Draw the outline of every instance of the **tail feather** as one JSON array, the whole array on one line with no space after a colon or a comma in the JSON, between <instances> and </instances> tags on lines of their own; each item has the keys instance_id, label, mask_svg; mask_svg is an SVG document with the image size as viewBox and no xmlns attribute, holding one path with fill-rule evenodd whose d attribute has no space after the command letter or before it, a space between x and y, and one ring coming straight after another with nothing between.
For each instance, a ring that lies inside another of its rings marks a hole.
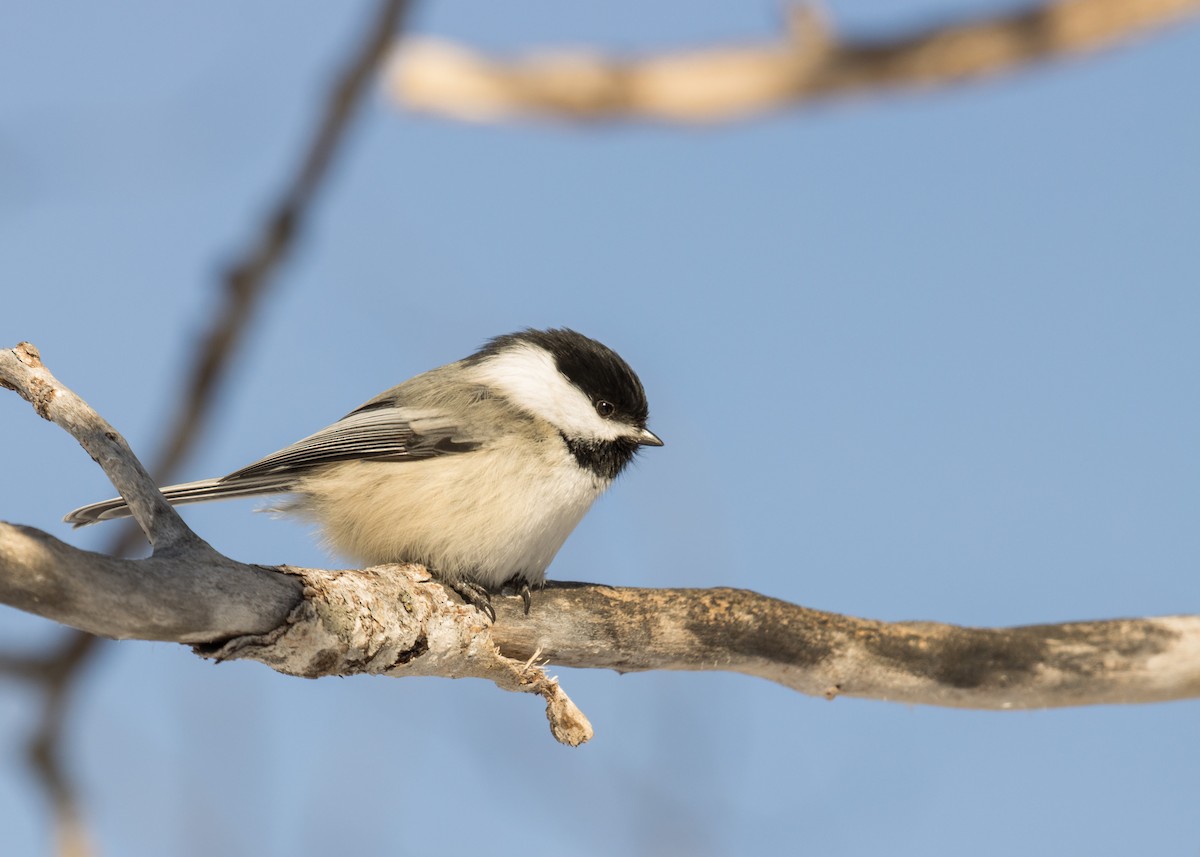
<instances>
[{"instance_id":1,"label":"tail feather","mask_svg":"<svg viewBox=\"0 0 1200 857\"><path fill-rule=\"evenodd\" d=\"M279 475L265 475L256 478L225 481L221 479L209 479L166 487L161 490L166 500L173 505L179 505L235 498L287 493L291 490L295 477L286 478ZM77 528L103 521L128 517L132 515L125 501L119 497L75 509L62 519Z\"/></svg>"}]
</instances>

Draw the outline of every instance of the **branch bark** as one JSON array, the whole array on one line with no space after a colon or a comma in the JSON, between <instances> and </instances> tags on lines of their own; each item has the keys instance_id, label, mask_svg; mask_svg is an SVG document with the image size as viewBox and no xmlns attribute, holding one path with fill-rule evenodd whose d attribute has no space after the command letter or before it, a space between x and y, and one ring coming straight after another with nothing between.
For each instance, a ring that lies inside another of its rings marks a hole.
<instances>
[{"instance_id":1,"label":"branch bark","mask_svg":"<svg viewBox=\"0 0 1200 857\"><path fill-rule=\"evenodd\" d=\"M187 643L207 658L252 658L288 674L310 677L364 673L486 678L504 689L542 694L554 737L573 746L590 738L592 726L540 664L636 671L654 669L735 671L765 678L806 693L831 698L842 695L957 707L999 709L1162 701L1200 696L1200 616L1178 616L978 630L928 622L886 623L811 610L740 589L634 589L559 582L535 594L529 617L517 597L496 597L497 621L493 624L416 565L393 565L357 570L253 567L222 556L193 534L143 560L117 559L76 549L35 529L0 523L0 601L96 634ZM32 345L0 351L0 384L13 388L84 443L103 437L97 460L126 496L153 510L157 490L119 437L42 366ZM155 529L185 526L166 515L149 514L143 522L155 544L164 542Z\"/></svg>"},{"instance_id":2,"label":"branch bark","mask_svg":"<svg viewBox=\"0 0 1200 857\"><path fill-rule=\"evenodd\" d=\"M537 664L633 671L655 670L730 671L761 677L813 696L851 696L907 703L998 710L1162 701L1200 697L1200 616L1175 616L1000 628L970 628L930 622L883 622L812 610L741 589L644 589L557 582L534 594L528 617L518 597L496 597L497 621L491 624L416 565L340 570L252 567L223 557L182 555L128 561L79 550L35 529L0 523L0 602L103 636L187 643L209 658L253 658L289 675L309 676L367 674L488 678L504 688L548 695L551 713L571 723L586 722Z\"/></svg>"},{"instance_id":3,"label":"branch bark","mask_svg":"<svg viewBox=\"0 0 1200 857\"><path fill-rule=\"evenodd\" d=\"M76 549L39 530L0 522L0 602L106 637L177 642L194 645L197 654L219 660L254 659L286 674L310 678L364 674L486 678L506 690L543 695L552 732L559 741L575 746L591 738L592 727L555 681L544 672L535 653L519 661L500 653L486 618L436 581L420 565L388 566L359 570L330 570L250 566L209 551L189 550L133 561Z\"/></svg>"},{"instance_id":4,"label":"branch bark","mask_svg":"<svg viewBox=\"0 0 1200 857\"><path fill-rule=\"evenodd\" d=\"M432 39L409 39L396 46L385 82L394 100L405 107L465 120L495 121L529 114L571 121L607 121L641 119L693 123L729 121L800 104L856 94L942 87L979 79L1110 47L1180 20L1200 10L1200 0L1061 0L1035 8L977 20L943 24L889 40L840 41L815 6L800 7L790 14L787 34L775 43L725 46L630 59L607 57L593 51L549 50L516 60L497 60L458 44Z\"/></svg>"},{"instance_id":5,"label":"branch bark","mask_svg":"<svg viewBox=\"0 0 1200 857\"><path fill-rule=\"evenodd\" d=\"M932 622L885 622L814 610L741 589L637 589L561 583L547 586L524 621L516 605L502 603L492 632L502 652L517 660L535 652L555 665L637 671L656 669L733 671L767 679L807 694L829 698L843 695L907 703L997 710L1166 701L1200 696L1200 616L1176 616L995 628L972 628Z\"/></svg>"}]
</instances>

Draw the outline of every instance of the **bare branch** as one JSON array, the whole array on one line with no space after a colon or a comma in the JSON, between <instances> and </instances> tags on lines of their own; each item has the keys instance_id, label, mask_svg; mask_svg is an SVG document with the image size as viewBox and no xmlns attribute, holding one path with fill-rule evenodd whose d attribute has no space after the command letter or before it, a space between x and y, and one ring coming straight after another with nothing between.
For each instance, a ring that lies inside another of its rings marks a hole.
<instances>
[{"instance_id":1,"label":"bare branch","mask_svg":"<svg viewBox=\"0 0 1200 857\"><path fill-rule=\"evenodd\" d=\"M525 114L572 120L654 119L672 122L720 122L834 97L958 84L1106 48L1182 19L1200 9L1200 0L1060 0L1041 7L980 20L945 24L889 40L856 42L840 41L813 7L803 7L791 15L789 33L776 43L721 47L624 60L578 50L547 51L516 60L492 59L460 45L432 39L410 39L396 46L387 78L388 91L403 106L466 120L499 120Z\"/></svg>"},{"instance_id":2,"label":"bare branch","mask_svg":"<svg viewBox=\"0 0 1200 857\"><path fill-rule=\"evenodd\" d=\"M13 389L31 404L39 415L67 430L102 468L120 494L127 499L133 516L156 551L169 553L184 549L207 547L184 523L175 510L162 496L149 474L133 454L124 439L77 395L59 383L43 364L37 348L29 343L20 343L15 348L0 350L0 385Z\"/></svg>"},{"instance_id":3,"label":"bare branch","mask_svg":"<svg viewBox=\"0 0 1200 857\"><path fill-rule=\"evenodd\" d=\"M629 671L654 669L729 670L760 676L806 693L832 698L843 695L957 707L1000 709L1160 701L1200 696L1200 616L1181 616L994 629L972 629L934 623L886 623L811 610L742 590L650 590L558 583L536 594L531 615L524 615L519 598L496 597L498 620L494 625L416 565L390 565L361 570L269 569L240 563L220 555L184 528L173 549L142 560L118 559L78 550L34 529L0 523L0 601L99 635L190 643L209 658L254 658L284 673L303 676L370 674L487 678L503 689L542 694L553 733L560 742L576 745L591 738L591 726L540 663ZM17 390L39 411L90 443L101 430L101 461L131 505L153 506L145 494L160 495L116 433L58 381L41 364L35 348L26 344L0 353L0 382Z\"/></svg>"},{"instance_id":4,"label":"bare branch","mask_svg":"<svg viewBox=\"0 0 1200 857\"><path fill-rule=\"evenodd\" d=\"M240 563L206 550L188 550L137 560L115 558L76 549L36 529L0 522L0 602L103 636L188 643L206 657L256 659L283 673L313 678L325 675L379 674L485 678L506 690L543 695L553 735L566 744L577 745L591 738L591 725L533 656L516 661L502 655L493 641L488 620L436 581L421 566L386 566L363 570L269 569Z\"/></svg>"},{"instance_id":5,"label":"bare branch","mask_svg":"<svg viewBox=\"0 0 1200 857\"><path fill-rule=\"evenodd\" d=\"M378 674L399 677L412 675L486 678L505 690L540 694L546 701L546 714L555 739L574 747L592 738L592 726L554 680L546 675L535 653L521 662L502 655L492 638L490 622L476 608L465 604L419 565L390 565L358 570L285 569L303 580L305 600L289 616L287 625L260 637L238 637L213 650L201 648L199 653L218 658L253 658L287 674L313 678L327 675Z\"/></svg>"},{"instance_id":6,"label":"bare branch","mask_svg":"<svg viewBox=\"0 0 1200 857\"><path fill-rule=\"evenodd\" d=\"M518 597L497 597L494 626L417 566L395 565L358 570L264 569L205 554L134 560L116 559L78 550L36 530L0 523L0 601L107 636L189 642L207 657L256 659L283 673L304 676L372 674L487 678L505 689L540 693L548 699L548 713L565 725L554 733L561 740L577 744L591 728L539 664L635 671L655 669L733 671L761 677L808 694L830 698L845 695L908 703L997 710L1121 703L1144 703L1200 697L1200 616L1181 616L985 629L922 622L888 623L816 611L739 589L654 590L557 583L536 594L528 617Z\"/></svg>"},{"instance_id":7,"label":"bare branch","mask_svg":"<svg viewBox=\"0 0 1200 857\"><path fill-rule=\"evenodd\" d=\"M634 589L560 583L538 594L527 620L507 598L500 602L493 635L504 654L518 660L535 652L555 665L637 671L654 669L731 671L762 677L810 695L833 697L843 695L901 702L980 709L1016 709L1175 700L1200 696L1200 616L1177 616L1000 628L970 628L930 622L882 622L813 610L740 589Z\"/></svg>"},{"instance_id":8,"label":"bare branch","mask_svg":"<svg viewBox=\"0 0 1200 857\"><path fill-rule=\"evenodd\" d=\"M22 655L0 654L0 671L9 676L32 682L43 692L43 710L38 729L27 743L27 758L50 798L56 820L57 852L62 857L86 857L92 850L87 832L77 807L73 787L60 758L61 743L58 739L65 710L64 702L74 677L89 654L95 637L85 633L71 631L63 641L46 652ZM6 580L0 579L0 589L8 589ZM5 562L0 558L0 568L5 568Z\"/></svg>"},{"instance_id":9,"label":"bare branch","mask_svg":"<svg viewBox=\"0 0 1200 857\"><path fill-rule=\"evenodd\" d=\"M204 643L241 634L264 633L280 625L301 598L301 587L296 581L264 569L231 561L213 551L181 552L138 560L127 560L79 550L37 529L0 522L0 602L93 634L120 639L160 640L187 643Z\"/></svg>"}]
</instances>

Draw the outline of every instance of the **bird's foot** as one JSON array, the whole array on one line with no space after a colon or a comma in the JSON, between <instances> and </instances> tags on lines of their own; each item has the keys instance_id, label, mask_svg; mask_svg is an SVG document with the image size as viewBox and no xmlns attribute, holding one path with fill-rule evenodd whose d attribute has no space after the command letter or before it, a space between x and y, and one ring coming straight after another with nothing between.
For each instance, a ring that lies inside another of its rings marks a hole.
<instances>
[{"instance_id":1,"label":"bird's foot","mask_svg":"<svg viewBox=\"0 0 1200 857\"><path fill-rule=\"evenodd\" d=\"M502 585L502 593L507 594L511 591L512 593L521 597L524 605L524 613L527 617L530 611L531 603L531 587L528 580L518 575L515 575Z\"/></svg>"},{"instance_id":2,"label":"bird's foot","mask_svg":"<svg viewBox=\"0 0 1200 857\"><path fill-rule=\"evenodd\" d=\"M448 585L461 596L465 602L475 607L485 614L492 623L496 621L496 613L491 601L491 594L488 589L480 584L467 580L461 580Z\"/></svg>"}]
</instances>

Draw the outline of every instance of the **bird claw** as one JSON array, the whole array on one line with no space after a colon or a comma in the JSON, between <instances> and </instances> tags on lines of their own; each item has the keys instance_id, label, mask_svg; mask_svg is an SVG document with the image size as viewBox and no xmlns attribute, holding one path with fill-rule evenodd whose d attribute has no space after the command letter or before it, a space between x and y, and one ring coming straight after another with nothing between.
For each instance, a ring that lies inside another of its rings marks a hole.
<instances>
[{"instance_id":1,"label":"bird claw","mask_svg":"<svg viewBox=\"0 0 1200 857\"><path fill-rule=\"evenodd\" d=\"M463 580L450 584L451 588L461 596L465 602L475 607L485 614L492 623L496 621L496 613L491 601L491 594L483 585L470 581Z\"/></svg>"},{"instance_id":2,"label":"bird claw","mask_svg":"<svg viewBox=\"0 0 1200 857\"><path fill-rule=\"evenodd\" d=\"M462 597L465 602L475 607L485 614L492 623L496 621L496 612L492 602L492 594L490 590L481 584L468 580L462 580L448 585ZM518 576L514 576L503 584L500 591L504 594L512 593L518 595L522 600L524 608L524 615L528 616L531 608L532 592L531 587L528 581Z\"/></svg>"},{"instance_id":3,"label":"bird claw","mask_svg":"<svg viewBox=\"0 0 1200 857\"><path fill-rule=\"evenodd\" d=\"M523 602L525 616L529 615L531 604L531 587L529 581L519 576L515 575L502 585L502 594L514 594L520 596Z\"/></svg>"}]
</instances>

